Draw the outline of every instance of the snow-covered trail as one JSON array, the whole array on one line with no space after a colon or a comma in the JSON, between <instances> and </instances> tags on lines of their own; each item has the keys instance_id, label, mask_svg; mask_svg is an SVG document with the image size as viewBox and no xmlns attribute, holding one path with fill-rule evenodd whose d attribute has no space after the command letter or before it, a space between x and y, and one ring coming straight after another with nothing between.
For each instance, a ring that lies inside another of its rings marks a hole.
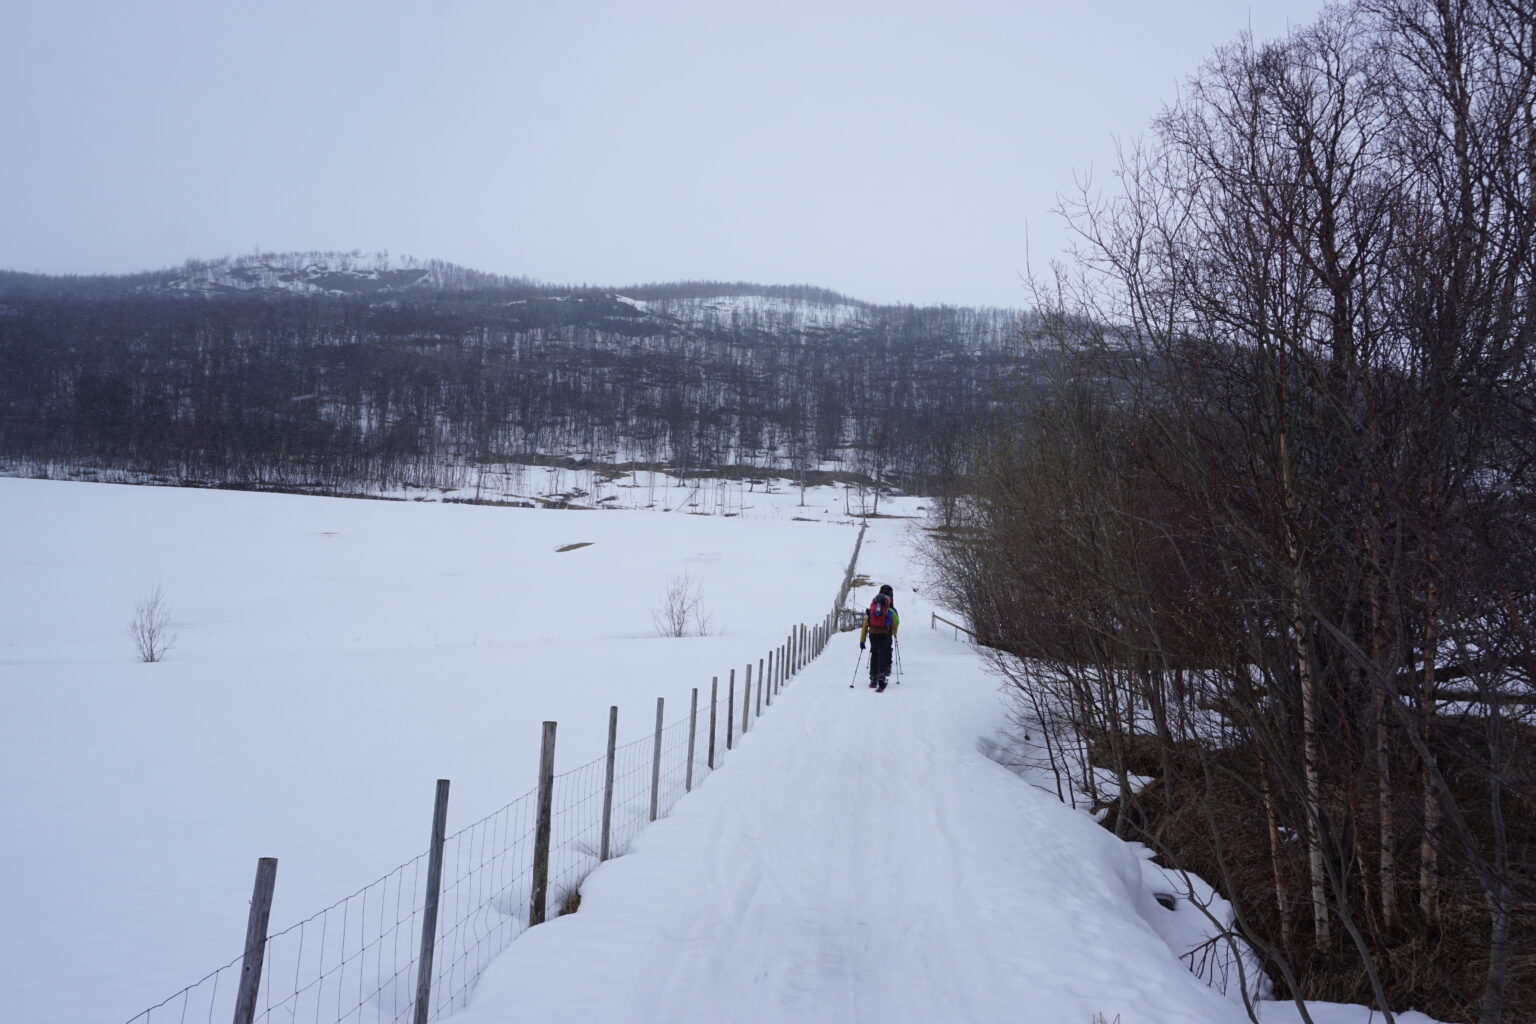
<instances>
[{"instance_id":1,"label":"snow-covered trail","mask_svg":"<svg viewBox=\"0 0 1536 1024\"><path fill-rule=\"evenodd\" d=\"M1242 1008L1194 979L1148 921L1163 913L1146 887L1137 855L1094 823L990 760L979 749L1004 715L996 687L970 648L928 628L928 607L902 588L904 681L881 694L847 684L858 653L854 634L843 634L752 727L720 771L642 836L633 853L604 865L585 882L580 912L528 932L491 966L460 1021L470 1024L519 1021L692 1022L982 1022L1090 1024L1098 1012L1123 1023L1246 1021Z\"/></svg>"}]
</instances>

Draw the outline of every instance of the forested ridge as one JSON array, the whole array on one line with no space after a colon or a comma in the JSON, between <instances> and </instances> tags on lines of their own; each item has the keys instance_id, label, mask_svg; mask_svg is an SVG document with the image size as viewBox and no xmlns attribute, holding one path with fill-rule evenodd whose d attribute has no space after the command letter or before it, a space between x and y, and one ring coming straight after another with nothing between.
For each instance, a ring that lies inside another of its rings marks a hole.
<instances>
[{"instance_id":1,"label":"forested ridge","mask_svg":"<svg viewBox=\"0 0 1536 1024\"><path fill-rule=\"evenodd\" d=\"M964 441L997 404L996 377L1019 364L1019 313L1009 310L870 305L819 288L710 282L562 288L431 262L353 254L287 254L198 263L159 273L89 278L0 273L0 455L25 463L82 464L216 483L290 482L339 490L454 484L475 463L558 457L665 464L682 473L756 468L801 477L830 468L916 490L942 490L957 472Z\"/></svg>"}]
</instances>

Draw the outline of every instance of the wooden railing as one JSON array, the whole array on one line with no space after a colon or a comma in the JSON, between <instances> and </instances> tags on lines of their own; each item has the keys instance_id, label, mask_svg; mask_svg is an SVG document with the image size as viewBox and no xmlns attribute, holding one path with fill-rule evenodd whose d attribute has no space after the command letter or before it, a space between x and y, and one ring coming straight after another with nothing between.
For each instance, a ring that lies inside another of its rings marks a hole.
<instances>
[{"instance_id":1,"label":"wooden railing","mask_svg":"<svg viewBox=\"0 0 1536 1024\"><path fill-rule=\"evenodd\" d=\"M940 616L935 613L931 613L931 628L936 629L938 623L942 622L956 630L956 639L959 633L964 633L973 639L976 639L976 634L967 628L959 624Z\"/></svg>"}]
</instances>

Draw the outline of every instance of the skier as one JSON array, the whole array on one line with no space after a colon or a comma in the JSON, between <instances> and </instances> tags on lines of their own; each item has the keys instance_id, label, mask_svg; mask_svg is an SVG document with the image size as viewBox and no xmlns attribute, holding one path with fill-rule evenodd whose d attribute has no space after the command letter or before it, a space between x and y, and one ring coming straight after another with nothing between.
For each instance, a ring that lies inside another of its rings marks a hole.
<instances>
[{"instance_id":1,"label":"skier","mask_svg":"<svg viewBox=\"0 0 1536 1024\"><path fill-rule=\"evenodd\" d=\"M891 671L893 643L899 627L899 616L894 605L894 593L890 584L882 585L876 597L867 610L860 637L860 650L865 650L866 639L870 646L870 687L880 692L884 691Z\"/></svg>"}]
</instances>

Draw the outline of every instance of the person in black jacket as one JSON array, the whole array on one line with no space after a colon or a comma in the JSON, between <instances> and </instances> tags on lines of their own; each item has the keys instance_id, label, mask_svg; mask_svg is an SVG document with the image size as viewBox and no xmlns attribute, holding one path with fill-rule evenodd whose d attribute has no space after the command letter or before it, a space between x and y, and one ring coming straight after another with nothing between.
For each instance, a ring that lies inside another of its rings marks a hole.
<instances>
[{"instance_id":1,"label":"person in black jacket","mask_svg":"<svg viewBox=\"0 0 1536 1024\"><path fill-rule=\"evenodd\" d=\"M866 611L860 638L860 650L865 649L867 640L870 650L870 687L880 692L884 691L891 671L893 645L899 626L899 616L894 605L894 594L891 586L887 584L881 587L877 596Z\"/></svg>"}]
</instances>

